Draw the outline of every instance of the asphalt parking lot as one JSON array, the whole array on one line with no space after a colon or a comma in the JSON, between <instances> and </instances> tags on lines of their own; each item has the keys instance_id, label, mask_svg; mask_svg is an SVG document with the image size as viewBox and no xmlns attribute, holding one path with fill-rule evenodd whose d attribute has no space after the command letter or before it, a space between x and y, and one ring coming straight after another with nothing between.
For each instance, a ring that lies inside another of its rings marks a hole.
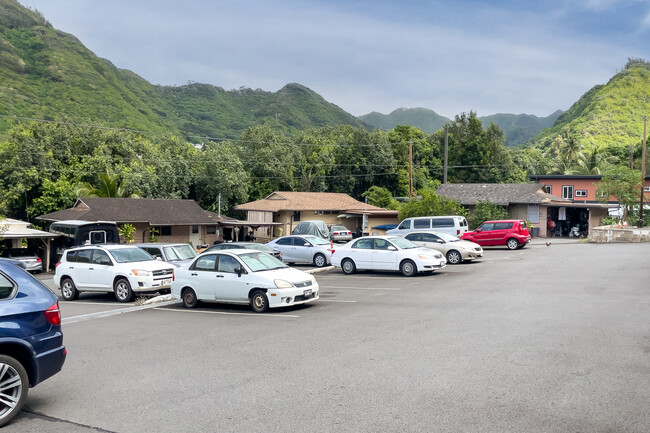
<instances>
[{"instance_id":1,"label":"asphalt parking lot","mask_svg":"<svg viewBox=\"0 0 650 433\"><path fill-rule=\"evenodd\" d=\"M650 320L650 271L647 265L650 246L643 244L554 243L549 247L538 241L522 250L488 249L482 260L407 279L395 273L364 272L345 277L338 269L316 274L322 299L311 305L253 314L248 307L206 304L189 311L176 302L139 309L115 302L112 296L84 295L77 301L61 303L68 356L63 371L30 391L25 410L6 429L13 432L50 431L170 432L189 431L284 432L290 431L373 432L381 431L500 432L650 432Z\"/></svg>"}]
</instances>

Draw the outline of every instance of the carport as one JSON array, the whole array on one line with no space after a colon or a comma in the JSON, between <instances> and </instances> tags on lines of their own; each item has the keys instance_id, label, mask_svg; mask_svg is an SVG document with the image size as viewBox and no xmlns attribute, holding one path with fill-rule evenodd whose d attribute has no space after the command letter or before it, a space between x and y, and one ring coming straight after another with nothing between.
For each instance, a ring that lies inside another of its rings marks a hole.
<instances>
[{"instance_id":1,"label":"carport","mask_svg":"<svg viewBox=\"0 0 650 433\"><path fill-rule=\"evenodd\" d=\"M33 249L43 261L44 265L43 267L44 271L48 271L50 267L50 255L51 241L60 235L58 235L32 228L31 223L13 219L0 220L0 240L3 246L10 248L21 248L23 239L27 239L28 247ZM39 250L44 251L44 258L43 254L39 254Z\"/></svg>"}]
</instances>

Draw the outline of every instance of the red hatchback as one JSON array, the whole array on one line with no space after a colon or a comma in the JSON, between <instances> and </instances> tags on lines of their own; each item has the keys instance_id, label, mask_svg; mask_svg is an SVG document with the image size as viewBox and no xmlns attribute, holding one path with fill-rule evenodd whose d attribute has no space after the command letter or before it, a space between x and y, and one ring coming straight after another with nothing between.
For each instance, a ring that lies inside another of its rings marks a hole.
<instances>
[{"instance_id":1,"label":"red hatchback","mask_svg":"<svg viewBox=\"0 0 650 433\"><path fill-rule=\"evenodd\" d=\"M525 222L521 220L502 220L498 221L486 221L474 231L467 232L462 235L460 239L471 241L483 246L495 246L504 245L513 250L519 248L523 248L531 239Z\"/></svg>"}]
</instances>

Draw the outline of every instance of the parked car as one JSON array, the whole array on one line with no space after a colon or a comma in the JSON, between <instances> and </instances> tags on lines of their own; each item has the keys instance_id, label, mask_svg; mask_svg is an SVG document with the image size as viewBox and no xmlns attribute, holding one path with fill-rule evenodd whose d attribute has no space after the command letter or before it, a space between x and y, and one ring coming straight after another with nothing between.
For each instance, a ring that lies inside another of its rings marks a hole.
<instances>
[{"instance_id":1,"label":"parked car","mask_svg":"<svg viewBox=\"0 0 650 433\"><path fill-rule=\"evenodd\" d=\"M0 262L9 263L7 264L12 264L19 267L23 269L26 269L26 264L23 262L17 260L5 258L0 257Z\"/></svg>"},{"instance_id":2,"label":"parked car","mask_svg":"<svg viewBox=\"0 0 650 433\"><path fill-rule=\"evenodd\" d=\"M353 240L353 235L351 231L344 226L340 225L333 225L329 227L330 233L330 240L334 242L347 242Z\"/></svg>"},{"instance_id":3,"label":"parked car","mask_svg":"<svg viewBox=\"0 0 650 433\"><path fill-rule=\"evenodd\" d=\"M139 243L137 244L132 244L146 251L154 258L179 266L188 263L198 255L191 245L187 243Z\"/></svg>"},{"instance_id":4,"label":"parked car","mask_svg":"<svg viewBox=\"0 0 650 433\"><path fill-rule=\"evenodd\" d=\"M90 245L82 247L75 247L65 251L55 269L54 282L61 290L63 298L68 301L76 299L81 291L100 292L113 292L117 300L121 302L128 302L133 299L135 293L149 293L169 290L174 274L174 267L168 263L155 259L145 251L135 246L127 245Z\"/></svg>"},{"instance_id":5,"label":"parked car","mask_svg":"<svg viewBox=\"0 0 650 433\"><path fill-rule=\"evenodd\" d=\"M254 312L261 313L273 308L308 303L319 299L319 286L313 276L297 269L291 268L267 253L245 249L228 250L205 252L199 255L189 267L178 268L170 291L173 298L181 299L186 308L195 307L198 301L206 301L239 304L249 304Z\"/></svg>"},{"instance_id":6,"label":"parked car","mask_svg":"<svg viewBox=\"0 0 650 433\"><path fill-rule=\"evenodd\" d=\"M484 253L481 246L473 242L459 239L458 237L441 232L429 231L418 231L403 235L404 238L420 246L436 250L444 254L449 264L458 264L462 262L477 259L483 257Z\"/></svg>"},{"instance_id":7,"label":"parked car","mask_svg":"<svg viewBox=\"0 0 650 433\"><path fill-rule=\"evenodd\" d=\"M459 236L468 231L468 224L466 218L462 216L426 216L422 217L413 217L404 219L395 229L386 230L387 235L401 235L415 231L423 231L432 230L440 232L444 232L453 235Z\"/></svg>"},{"instance_id":8,"label":"parked car","mask_svg":"<svg viewBox=\"0 0 650 433\"><path fill-rule=\"evenodd\" d=\"M264 252L274 256L279 260L282 260L282 255L281 251L276 250L264 244L253 242L227 242L214 245L203 252L216 251L231 249L247 249Z\"/></svg>"},{"instance_id":9,"label":"parked car","mask_svg":"<svg viewBox=\"0 0 650 433\"><path fill-rule=\"evenodd\" d=\"M283 261L290 264L297 263L312 263L318 267L322 267L331 263L331 246L329 240L310 235L291 235L278 238L266 244L273 249L281 252Z\"/></svg>"},{"instance_id":10,"label":"parked car","mask_svg":"<svg viewBox=\"0 0 650 433\"><path fill-rule=\"evenodd\" d=\"M37 385L60 371L64 363L67 354L63 341L60 312L57 297L43 284L18 266L8 261L0 260L0 427L4 426L19 413L26 400L29 388Z\"/></svg>"},{"instance_id":11,"label":"parked car","mask_svg":"<svg viewBox=\"0 0 650 433\"><path fill-rule=\"evenodd\" d=\"M501 220L497 221L486 221L474 231L468 232L461 236L461 240L468 240L476 243L482 246L496 246L503 245L512 250L525 247L531 239L525 221L517 220Z\"/></svg>"},{"instance_id":12,"label":"parked car","mask_svg":"<svg viewBox=\"0 0 650 433\"><path fill-rule=\"evenodd\" d=\"M399 271L406 276L412 276L419 272L431 272L446 267L446 260L440 252L421 247L401 237L395 236L369 236L356 239L340 247L336 247L332 255L332 264L342 269L344 274L352 274L357 270L374 270Z\"/></svg>"},{"instance_id":13,"label":"parked car","mask_svg":"<svg viewBox=\"0 0 650 433\"><path fill-rule=\"evenodd\" d=\"M329 231L326 224L323 220L310 220L301 222L294 228L291 234L296 235L310 235L318 237L325 239L329 239Z\"/></svg>"},{"instance_id":14,"label":"parked car","mask_svg":"<svg viewBox=\"0 0 650 433\"><path fill-rule=\"evenodd\" d=\"M42 272L43 267L42 260L36 253L31 250L27 248L11 248L5 253L5 257L23 262L27 271L39 273Z\"/></svg>"}]
</instances>

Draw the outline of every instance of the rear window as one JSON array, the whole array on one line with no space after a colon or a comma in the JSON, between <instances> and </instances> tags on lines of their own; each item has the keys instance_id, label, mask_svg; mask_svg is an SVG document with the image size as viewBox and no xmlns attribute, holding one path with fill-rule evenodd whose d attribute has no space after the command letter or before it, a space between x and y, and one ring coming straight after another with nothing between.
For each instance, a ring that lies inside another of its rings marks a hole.
<instances>
[{"instance_id":1,"label":"rear window","mask_svg":"<svg viewBox=\"0 0 650 433\"><path fill-rule=\"evenodd\" d=\"M442 227L454 227L454 222L453 218L436 218L432 220L434 229L435 228Z\"/></svg>"},{"instance_id":2,"label":"rear window","mask_svg":"<svg viewBox=\"0 0 650 433\"><path fill-rule=\"evenodd\" d=\"M66 254L66 261L69 262L76 262L76 251L68 251Z\"/></svg>"},{"instance_id":3,"label":"rear window","mask_svg":"<svg viewBox=\"0 0 650 433\"><path fill-rule=\"evenodd\" d=\"M10 250L10 255L13 257L28 257L36 255L31 251L29 249L23 248L19 248L21 249L14 249Z\"/></svg>"}]
</instances>

